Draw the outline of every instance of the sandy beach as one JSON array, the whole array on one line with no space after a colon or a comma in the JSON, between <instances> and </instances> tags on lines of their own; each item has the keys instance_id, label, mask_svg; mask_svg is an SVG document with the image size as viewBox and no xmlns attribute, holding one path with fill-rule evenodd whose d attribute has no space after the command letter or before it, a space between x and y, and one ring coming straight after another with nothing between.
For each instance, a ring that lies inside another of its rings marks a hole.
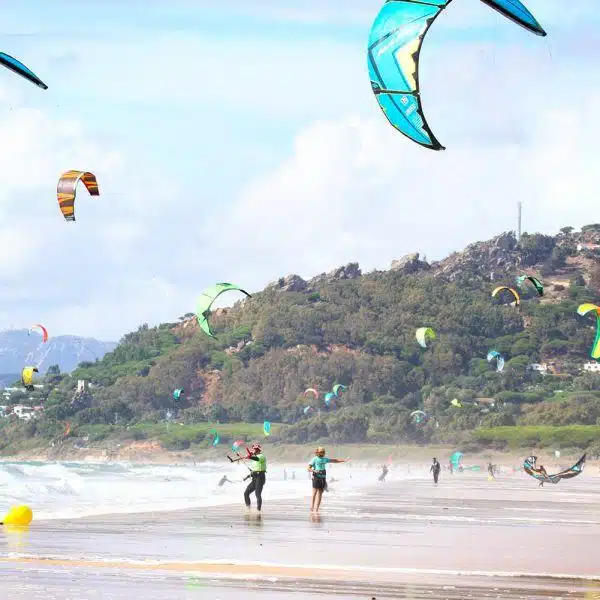
<instances>
[{"instance_id":1,"label":"sandy beach","mask_svg":"<svg viewBox=\"0 0 600 600\"><path fill-rule=\"evenodd\" d=\"M37 520L25 531L5 529L0 536L0 570L7 598L28 600L42 597L55 600L130 599L133 589L139 597L162 599L288 598L294 592L304 598L600 598L600 559L596 551L600 530L600 482L595 474L539 489L535 481L520 473L502 475L490 482L483 472L443 475L438 487L423 475L400 479L400 466L387 483L356 487L347 470L336 473L340 478L325 497L321 516L309 516L310 482L291 499L270 499L266 489L263 515L247 512L241 503L156 513L109 515L69 520ZM375 482L377 470L371 470Z\"/></svg>"}]
</instances>

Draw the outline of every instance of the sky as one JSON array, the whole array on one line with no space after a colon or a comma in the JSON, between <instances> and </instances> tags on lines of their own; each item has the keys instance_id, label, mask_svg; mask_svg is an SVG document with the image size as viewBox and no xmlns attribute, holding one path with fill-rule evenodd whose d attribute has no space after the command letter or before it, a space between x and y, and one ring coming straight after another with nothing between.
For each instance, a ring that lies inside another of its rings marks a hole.
<instances>
[{"instance_id":1,"label":"sky","mask_svg":"<svg viewBox=\"0 0 600 600\"><path fill-rule=\"evenodd\" d=\"M563 0L528 0L527 6L549 34L544 38L532 35L477 0L454 0L430 29L421 53L420 78L424 111L433 132L447 150L437 153L416 145L389 126L371 92L366 63L368 32L383 0L337 0L52 0L1 0L0 50L20 59L50 87L46 92L0 67L0 219L0 330L44 323L52 335L75 334L115 341L144 322L154 325L193 311L200 292L217 281L234 282L253 292L291 272L308 278L350 262L359 262L364 271L388 268L392 260L414 251L434 261L469 244L516 228L517 201L522 201L525 231L549 233L600 221L597 140L600 136L599 17L593 0L580 0L566 8ZM75 224L65 222L58 209L55 186L61 173L71 169L92 171L98 178L101 197L92 199L83 187L77 191Z\"/></svg>"}]
</instances>

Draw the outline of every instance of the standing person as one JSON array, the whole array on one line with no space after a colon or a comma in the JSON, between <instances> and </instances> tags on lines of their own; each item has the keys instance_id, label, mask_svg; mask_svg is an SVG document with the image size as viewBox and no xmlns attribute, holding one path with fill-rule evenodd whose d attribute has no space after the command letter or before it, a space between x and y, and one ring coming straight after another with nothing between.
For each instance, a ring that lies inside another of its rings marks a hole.
<instances>
[{"instance_id":1,"label":"standing person","mask_svg":"<svg viewBox=\"0 0 600 600\"><path fill-rule=\"evenodd\" d=\"M495 474L494 465L490 462L489 461L487 468L490 480L491 479L495 479Z\"/></svg>"},{"instance_id":2,"label":"standing person","mask_svg":"<svg viewBox=\"0 0 600 600\"><path fill-rule=\"evenodd\" d=\"M257 509L260 513L262 506L262 490L266 482L267 462L265 455L262 452L262 447L258 444L254 444L251 449L246 448L247 454L246 458L252 461L251 480L244 493L244 498L246 506L249 510L251 506L250 494L255 493L257 505Z\"/></svg>"},{"instance_id":3,"label":"standing person","mask_svg":"<svg viewBox=\"0 0 600 600\"><path fill-rule=\"evenodd\" d=\"M315 450L315 455L308 466L309 473L312 474L312 484L313 490L311 508L311 512L318 513L320 507L323 491L327 488L326 469L327 463L343 463L350 459L336 459L325 457L325 450L322 446Z\"/></svg>"},{"instance_id":4,"label":"standing person","mask_svg":"<svg viewBox=\"0 0 600 600\"><path fill-rule=\"evenodd\" d=\"M441 466L437 459L437 458L434 457L429 471L433 473L434 484L436 484L437 486L439 475L441 470Z\"/></svg>"},{"instance_id":5,"label":"standing person","mask_svg":"<svg viewBox=\"0 0 600 600\"><path fill-rule=\"evenodd\" d=\"M379 482L385 482L385 479L388 473L388 469L387 465L383 465L382 467L382 471L378 479Z\"/></svg>"}]
</instances>

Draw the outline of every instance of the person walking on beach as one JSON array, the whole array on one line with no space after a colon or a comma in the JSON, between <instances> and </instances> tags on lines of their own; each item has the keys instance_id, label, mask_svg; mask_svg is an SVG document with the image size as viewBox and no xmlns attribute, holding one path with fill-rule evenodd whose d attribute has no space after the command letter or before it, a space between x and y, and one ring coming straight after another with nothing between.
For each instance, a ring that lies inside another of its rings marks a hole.
<instances>
[{"instance_id":1,"label":"person walking on beach","mask_svg":"<svg viewBox=\"0 0 600 600\"><path fill-rule=\"evenodd\" d=\"M244 498L247 509L250 509L251 505L250 494L255 493L257 505L257 510L260 512L262 508L262 491L266 481L267 463L266 457L262 452L262 447L258 444L254 444L251 449L246 448L247 455L246 458L252 461L251 480L244 493Z\"/></svg>"},{"instance_id":2,"label":"person walking on beach","mask_svg":"<svg viewBox=\"0 0 600 600\"><path fill-rule=\"evenodd\" d=\"M388 473L388 469L387 465L383 465L382 467L382 471L378 479L379 482L385 482L385 479Z\"/></svg>"},{"instance_id":3,"label":"person walking on beach","mask_svg":"<svg viewBox=\"0 0 600 600\"><path fill-rule=\"evenodd\" d=\"M434 456L433 461L429 471L433 473L433 479L435 484L437 485L439 476L441 470L441 466L437 459Z\"/></svg>"},{"instance_id":4,"label":"person walking on beach","mask_svg":"<svg viewBox=\"0 0 600 600\"><path fill-rule=\"evenodd\" d=\"M312 477L312 483L313 491L312 496L311 511L318 514L322 498L323 491L327 488L326 467L327 463L343 463L350 459L339 459L329 458L325 456L325 449L322 447L318 447L315 452L315 456L308 465L308 470Z\"/></svg>"}]
</instances>

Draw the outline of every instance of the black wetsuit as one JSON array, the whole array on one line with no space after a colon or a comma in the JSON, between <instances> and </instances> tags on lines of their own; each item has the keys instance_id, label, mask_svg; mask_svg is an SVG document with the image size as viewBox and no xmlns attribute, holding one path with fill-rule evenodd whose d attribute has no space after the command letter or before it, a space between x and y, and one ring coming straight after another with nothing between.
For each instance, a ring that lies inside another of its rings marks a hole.
<instances>
[{"instance_id":1,"label":"black wetsuit","mask_svg":"<svg viewBox=\"0 0 600 600\"><path fill-rule=\"evenodd\" d=\"M248 508L251 506L250 494L255 493L257 504L257 510L261 512L262 504L262 490L266 482L266 470L263 471L252 471L251 476L251 481L244 493L244 497L245 503ZM266 469L266 460L262 455L248 457L250 460L262 462L263 461ZM260 456L262 457L262 461L259 457Z\"/></svg>"},{"instance_id":2,"label":"black wetsuit","mask_svg":"<svg viewBox=\"0 0 600 600\"><path fill-rule=\"evenodd\" d=\"M380 475L378 479L380 482L384 482L386 477L388 473L388 469L385 465L382 469L382 473Z\"/></svg>"},{"instance_id":3,"label":"black wetsuit","mask_svg":"<svg viewBox=\"0 0 600 600\"><path fill-rule=\"evenodd\" d=\"M266 472L253 472L251 475L251 480L244 493L244 499L247 507L251 507L250 494L255 493L257 504L257 510L260 511L262 507L262 490L266 482Z\"/></svg>"}]
</instances>

